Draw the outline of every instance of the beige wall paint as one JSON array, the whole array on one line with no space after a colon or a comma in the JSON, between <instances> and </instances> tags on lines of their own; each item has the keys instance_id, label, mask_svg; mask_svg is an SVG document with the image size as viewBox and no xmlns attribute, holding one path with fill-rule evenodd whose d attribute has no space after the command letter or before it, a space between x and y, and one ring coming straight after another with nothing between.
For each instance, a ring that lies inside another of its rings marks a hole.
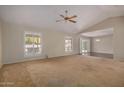
<instances>
[{"instance_id":1,"label":"beige wall paint","mask_svg":"<svg viewBox=\"0 0 124 93\"><path fill-rule=\"evenodd\" d=\"M3 32L3 60L4 64L14 63L23 61L28 60L37 59L41 59L46 57L47 54L49 58L50 57L54 57L68 55L75 54L79 53L79 46L78 46L79 37L65 33L60 32L53 28L44 28L40 29L36 28L23 26L21 25L6 23L5 22L2 24ZM24 31L29 31L40 32L42 35L42 42L43 46L42 50L42 54L37 57L33 57L32 59L32 57L26 58L24 56ZM72 36L73 38L73 52L67 53L64 51L64 40L65 36Z\"/></svg>"},{"instance_id":2,"label":"beige wall paint","mask_svg":"<svg viewBox=\"0 0 124 93\"><path fill-rule=\"evenodd\" d=\"M122 17L115 17L107 19L89 28L85 30L84 29L84 33L86 31L92 31L105 29L109 28L113 28L114 32L113 40L113 44L114 58L120 60L124 61L124 48L123 50L124 46L124 41L123 43L124 37L124 16L120 16Z\"/></svg>"},{"instance_id":3,"label":"beige wall paint","mask_svg":"<svg viewBox=\"0 0 124 93\"><path fill-rule=\"evenodd\" d=\"M72 35L65 33L60 32L57 30L53 28L43 28L41 29L30 27L14 24L12 24L4 22L3 24L2 22L2 31L3 29L2 37L3 35L2 40L3 54L2 59L3 57L3 63L5 64L19 62L27 60L38 59L45 58L46 55L48 55L48 57L54 57L67 55L76 54L80 52L79 45L79 37L81 36L76 35ZM114 30L113 44L114 58L116 59L123 60L124 58L124 41L123 43L124 37L124 17L117 17L113 18L107 19L103 21L98 24L95 25L90 28L89 28L84 31L93 31L105 29L109 28L113 28ZM39 57L29 58L25 58L24 55L24 40L23 35L24 37L24 31L34 31L41 32L43 41L43 48L42 55L38 56ZM73 37L73 48L74 48L72 53L65 53L64 48L64 37L69 35Z\"/></svg>"},{"instance_id":4,"label":"beige wall paint","mask_svg":"<svg viewBox=\"0 0 124 93\"><path fill-rule=\"evenodd\" d=\"M0 25L0 69L2 66L2 33L1 22Z\"/></svg>"},{"instance_id":5,"label":"beige wall paint","mask_svg":"<svg viewBox=\"0 0 124 93\"><path fill-rule=\"evenodd\" d=\"M96 37L92 38L92 52L103 53L113 54L113 35L107 35L109 36ZM100 41L99 42L95 40L99 39Z\"/></svg>"},{"instance_id":6,"label":"beige wall paint","mask_svg":"<svg viewBox=\"0 0 124 93\"><path fill-rule=\"evenodd\" d=\"M114 39L114 48L115 56L114 54L115 59L119 59L118 58L122 61L124 61L124 40L123 42L124 38L124 17L119 17L115 19L115 23L116 21L115 26Z\"/></svg>"},{"instance_id":7,"label":"beige wall paint","mask_svg":"<svg viewBox=\"0 0 124 93\"><path fill-rule=\"evenodd\" d=\"M111 28L113 28L115 23L114 19L116 18L107 18L109 19L105 19L105 20L101 22L96 24L97 25L94 25L89 28L84 30L83 32L86 32L89 31L87 32L92 31L101 30Z\"/></svg>"}]
</instances>

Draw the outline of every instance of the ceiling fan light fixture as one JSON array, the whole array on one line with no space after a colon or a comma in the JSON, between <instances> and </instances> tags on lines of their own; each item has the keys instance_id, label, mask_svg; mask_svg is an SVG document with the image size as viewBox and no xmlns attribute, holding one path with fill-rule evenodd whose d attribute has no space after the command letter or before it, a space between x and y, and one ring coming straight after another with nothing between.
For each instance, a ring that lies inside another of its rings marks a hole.
<instances>
[{"instance_id":1,"label":"ceiling fan light fixture","mask_svg":"<svg viewBox=\"0 0 124 93\"><path fill-rule=\"evenodd\" d=\"M60 17L62 17L64 19L56 20L56 22L60 22L65 20L65 22L69 22L76 23L75 19L74 21L73 19L77 17L77 15L69 16L68 17L68 12L69 11L65 10L65 16L61 14Z\"/></svg>"}]
</instances>

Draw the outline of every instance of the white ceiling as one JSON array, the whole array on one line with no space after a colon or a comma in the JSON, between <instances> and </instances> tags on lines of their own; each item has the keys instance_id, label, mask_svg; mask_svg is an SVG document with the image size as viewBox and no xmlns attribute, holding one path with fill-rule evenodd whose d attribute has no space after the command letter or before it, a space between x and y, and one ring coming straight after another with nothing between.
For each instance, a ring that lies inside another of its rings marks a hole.
<instances>
[{"instance_id":1,"label":"white ceiling","mask_svg":"<svg viewBox=\"0 0 124 93\"><path fill-rule=\"evenodd\" d=\"M84 30L85 29L107 18L115 16L123 16L124 14L124 6L114 6L116 5L111 6L95 5L59 5L51 5L53 6L47 5L49 6L43 5L39 6L33 5L29 5L31 6L0 6L0 19L7 22L19 24L36 27L43 28L41 27L48 28L53 28L59 31L63 31L73 33L77 33ZM56 23L56 20L62 18L58 15L60 14L64 14L65 9L66 10L68 10L70 15L72 15L76 14L78 17L76 18L77 22L76 24L71 23L59 22L61 23Z\"/></svg>"},{"instance_id":2,"label":"white ceiling","mask_svg":"<svg viewBox=\"0 0 124 93\"><path fill-rule=\"evenodd\" d=\"M102 36L113 35L113 28L110 28L106 29L100 30L89 32L83 33L80 35L87 37L97 37Z\"/></svg>"}]
</instances>

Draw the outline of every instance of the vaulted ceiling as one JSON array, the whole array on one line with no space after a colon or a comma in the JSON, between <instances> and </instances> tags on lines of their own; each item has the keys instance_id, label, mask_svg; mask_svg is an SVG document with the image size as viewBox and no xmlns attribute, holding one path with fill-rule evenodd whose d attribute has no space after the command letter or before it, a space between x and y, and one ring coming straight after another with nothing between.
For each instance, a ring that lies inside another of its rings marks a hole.
<instances>
[{"instance_id":1,"label":"vaulted ceiling","mask_svg":"<svg viewBox=\"0 0 124 93\"><path fill-rule=\"evenodd\" d=\"M47 5L48 6L44 5L36 6L37 5L23 6L14 6L10 5L12 6L0 6L0 19L6 22L19 24L29 26L41 28L54 28L58 30L58 31L62 31L72 33L77 33L84 30L85 29L107 18L117 16L124 16L124 6L115 5L111 6L95 5L59 5L51 5L53 6ZM76 19L77 23L73 24L75 23L66 22L68 23L62 22L57 23L56 21L57 19L61 19L60 14L64 14L65 10L68 10L70 15L74 15L75 13L78 17Z\"/></svg>"}]
</instances>

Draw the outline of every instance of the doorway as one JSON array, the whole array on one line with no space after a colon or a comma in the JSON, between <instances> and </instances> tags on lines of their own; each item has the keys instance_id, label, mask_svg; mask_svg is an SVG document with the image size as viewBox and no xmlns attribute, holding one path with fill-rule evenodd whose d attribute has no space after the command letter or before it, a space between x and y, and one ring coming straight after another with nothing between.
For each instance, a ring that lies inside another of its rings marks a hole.
<instances>
[{"instance_id":1,"label":"doorway","mask_svg":"<svg viewBox=\"0 0 124 93\"><path fill-rule=\"evenodd\" d=\"M84 55L88 55L88 54L90 51L90 40L88 39L80 38L80 54Z\"/></svg>"}]
</instances>

